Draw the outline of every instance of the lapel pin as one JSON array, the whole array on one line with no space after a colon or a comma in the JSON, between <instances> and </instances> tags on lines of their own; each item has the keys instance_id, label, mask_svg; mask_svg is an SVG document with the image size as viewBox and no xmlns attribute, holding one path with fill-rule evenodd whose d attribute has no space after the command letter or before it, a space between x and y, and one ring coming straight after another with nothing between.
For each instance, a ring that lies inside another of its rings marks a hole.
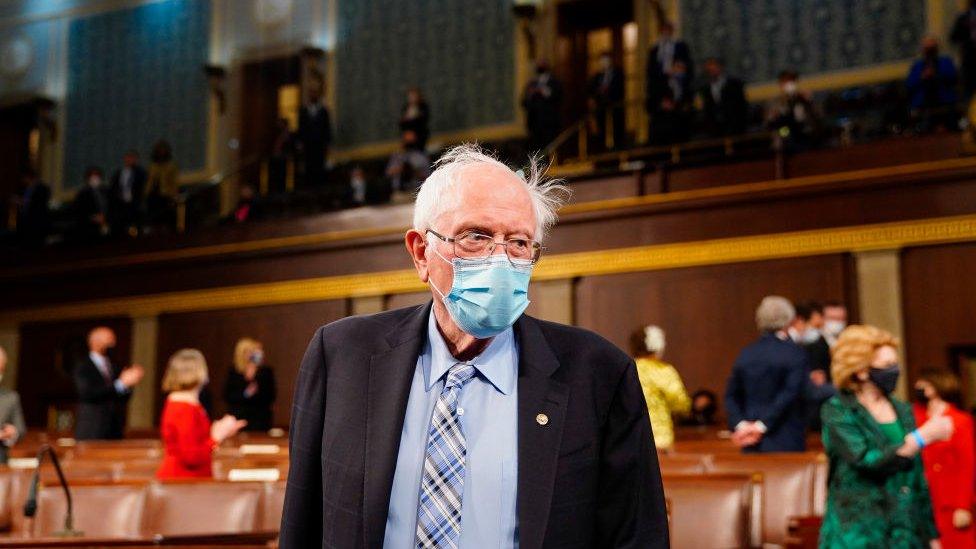
<instances>
[{"instance_id":1,"label":"lapel pin","mask_svg":"<svg viewBox=\"0 0 976 549\"><path fill-rule=\"evenodd\" d=\"M536 416L536 420L539 425L544 426L548 424L549 420L548 416L545 414L541 413Z\"/></svg>"}]
</instances>

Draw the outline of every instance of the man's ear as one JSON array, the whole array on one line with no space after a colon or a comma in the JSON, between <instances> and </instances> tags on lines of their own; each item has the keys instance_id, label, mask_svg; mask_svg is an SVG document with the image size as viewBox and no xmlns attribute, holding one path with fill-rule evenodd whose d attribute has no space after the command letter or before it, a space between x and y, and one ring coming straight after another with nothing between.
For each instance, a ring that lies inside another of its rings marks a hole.
<instances>
[{"instance_id":1,"label":"man's ear","mask_svg":"<svg viewBox=\"0 0 976 549\"><path fill-rule=\"evenodd\" d=\"M412 229L405 234L405 245L422 282L427 282L429 277L428 268L428 261L426 257L427 242L425 236L419 231Z\"/></svg>"}]
</instances>

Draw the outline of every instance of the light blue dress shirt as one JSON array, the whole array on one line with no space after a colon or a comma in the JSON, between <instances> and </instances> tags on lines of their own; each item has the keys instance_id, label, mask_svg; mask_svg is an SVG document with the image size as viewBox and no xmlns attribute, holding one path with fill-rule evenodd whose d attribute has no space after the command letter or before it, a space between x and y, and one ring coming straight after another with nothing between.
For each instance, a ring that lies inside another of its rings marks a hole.
<instances>
[{"instance_id":1,"label":"light blue dress shirt","mask_svg":"<svg viewBox=\"0 0 976 549\"><path fill-rule=\"evenodd\" d=\"M482 354L470 362L478 374L465 384L459 396L458 411L467 447L459 545L460 549L518 548L517 491L517 390L518 350L513 331L510 327L494 338ZM443 388L447 372L458 361L450 354L431 313L429 317L427 343L418 359L409 395L394 476L384 540L384 549L413 549L415 545L417 514L428 433L434 405Z\"/></svg>"}]
</instances>

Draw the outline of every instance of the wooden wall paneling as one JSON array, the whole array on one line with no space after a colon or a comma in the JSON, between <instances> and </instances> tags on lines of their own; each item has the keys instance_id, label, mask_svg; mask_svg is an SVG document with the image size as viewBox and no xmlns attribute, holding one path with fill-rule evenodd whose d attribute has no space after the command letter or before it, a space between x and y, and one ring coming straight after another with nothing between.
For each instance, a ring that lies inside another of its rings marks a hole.
<instances>
[{"instance_id":1,"label":"wooden wall paneling","mask_svg":"<svg viewBox=\"0 0 976 549\"><path fill-rule=\"evenodd\" d=\"M20 343L17 385L27 423L31 428L46 428L48 424L48 407L52 406L62 410L73 410L77 402L77 395L72 375L72 368L75 361L87 355L87 334L92 328L105 325L115 331L117 343L113 359L117 367L128 366L131 360L132 324L129 318L105 318L68 321L25 323L20 326ZM142 383L151 383L150 379Z\"/></svg>"},{"instance_id":2,"label":"wooden wall paneling","mask_svg":"<svg viewBox=\"0 0 976 549\"><path fill-rule=\"evenodd\" d=\"M300 362L309 343L317 328L347 315L348 300L331 300L318 302L163 315L159 316L158 373L155 383L158 390L169 357L180 348L196 348L203 352L207 360L211 381L209 389L213 399L215 414L220 415L226 411L223 393L227 375L232 367L234 346L240 337L252 337L262 342L267 363L274 369L277 383L277 397L274 409L274 425L286 426L290 418L291 403ZM156 401L160 410L165 397L161 396Z\"/></svg>"},{"instance_id":3,"label":"wooden wall paneling","mask_svg":"<svg viewBox=\"0 0 976 549\"><path fill-rule=\"evenodd\" d=\"M823 256L581 278L576 287L576 323L592 330L632 353L631 337L646 324L659 324L667 333L667 347L664 358L678 368L690 392L704 387L721 395L733 363L741 348L758 337L754 321L755 309L764 295L781 294L793 300L844 300L848 265L845 254Z\"/></svg>"},{"instance_id":4,"label":"wooden wall paneling","mask_svg":"<svg viewBox=\"0 0 976 549\"><path fill-rule=\"evenodd\" d=\"M976 325L973 320L976 309L976 285L973 280L976 269L976 243L907 248L903 250L901 266L905 336L906 365L911 379L923 368L956 368L955 352L967 349L969 354L976 353ZM965 400L973 401L975 387L968 381L969 395L963 395Z\"/></svg>"}]
</instances>

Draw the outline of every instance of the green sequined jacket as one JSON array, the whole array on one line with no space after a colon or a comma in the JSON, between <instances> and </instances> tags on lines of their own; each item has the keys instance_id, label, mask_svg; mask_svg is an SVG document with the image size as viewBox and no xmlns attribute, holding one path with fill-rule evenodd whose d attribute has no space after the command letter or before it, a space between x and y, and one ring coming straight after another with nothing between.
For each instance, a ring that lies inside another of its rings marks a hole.
<instances>
[{"instance_id":1,"label":"green sequined jacket","mask_svg":"<svg viewBox=\"0 0 976 549\"><path fill-rule=\"evenodd\" d=\"M830 463L827 504L820 536L820 548L928 548L930 540L939 537L934 522L931 502L920 456L905 458L895 453L900 444L893 444L882 432L877 422L850 391L842 391L825 403L821 410L824 444ZM906 433L916 429L911 407L900 400L891 399L901 425Z\"/></svg>"}]
</instances>

